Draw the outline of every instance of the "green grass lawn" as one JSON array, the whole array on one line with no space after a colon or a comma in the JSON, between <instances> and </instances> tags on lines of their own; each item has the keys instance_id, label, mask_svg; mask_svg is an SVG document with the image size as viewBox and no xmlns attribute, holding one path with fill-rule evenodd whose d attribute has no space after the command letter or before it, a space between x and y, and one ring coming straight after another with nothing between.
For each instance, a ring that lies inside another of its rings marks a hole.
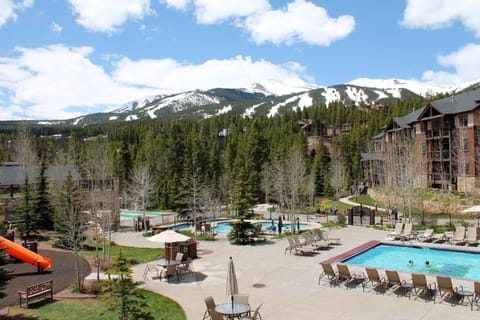
<instances>
[{"instance_id":1,"label":"green grass lawn","mask_svg":"<svg viewBox=\"0 0 480 320\"><path fill-rule=\"evenodd\" d=\"M156 260L163 256L165 251L164 248L159 246L159 248L146 248L128 247L117 245L112 243L110 250L111 250L111 258L117 257L121 249L123 255L127 258L127 260L134 264L144 263ZM82 252L82 256L86 258L93 257L95 254L95 248L93 243L89 242L87 246L89 249ZM103 249L100 245L99 250L99 256L103 258Z\"/></svg>"},{"instance_id":2,"label":"green grass lawn","mask_svg":"<svg viewBox=\"0 0 480 320\"><path fill-rule=\"evenodd\" d=\"M71 300L61 300L50 303L40 302L32 305L28 309L16 307L9 310L9 314L5 319L25 320L27 319L50 320L62 319L77 320L112 320L117 319L114 314L109 314L101 315L103 308L103 301L100 299L73 299ZM184 311L178 303L166 297L149 291L143 290L150 310L156 319L171 320L186 320L186 316Z\"/></svg>"}]
</instances>

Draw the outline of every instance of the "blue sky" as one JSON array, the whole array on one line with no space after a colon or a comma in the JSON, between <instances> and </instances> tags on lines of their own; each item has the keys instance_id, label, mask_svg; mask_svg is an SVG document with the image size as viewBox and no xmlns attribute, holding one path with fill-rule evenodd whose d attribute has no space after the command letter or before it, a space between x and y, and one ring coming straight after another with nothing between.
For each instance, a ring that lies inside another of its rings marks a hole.
<instances>
[{"instance_id":1,"label":"blue sky","mask_svg":"<svg viewBox=\"0 0 480 320\"><path fill-rule=\"evenodd\" d=\"M59 119L72 118L86 113L101 112L134 99L161 93L173 93L188 90L221 87L244 87L256 82L271 80L283 81L298 79L321 86L340 84L359 78L384 79L410 79L442 85L453 85L480 79L480 8L476 0L248 0L0 0L0 120L21 119Z\"/></svg>"}]
</instances>

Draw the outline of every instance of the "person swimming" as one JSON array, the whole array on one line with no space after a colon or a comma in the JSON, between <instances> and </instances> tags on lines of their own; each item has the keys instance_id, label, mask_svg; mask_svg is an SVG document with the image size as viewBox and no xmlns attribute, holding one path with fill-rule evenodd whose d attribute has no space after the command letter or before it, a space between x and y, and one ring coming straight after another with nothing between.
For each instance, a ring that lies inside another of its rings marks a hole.
<instances>
[{"instance_id":1,"label":"person swimming","mask_svg":"<svg viewBox=\"0 0 480 320\"><path fill-rule=\"evenodd\" d=\"M425 267L429 268L430 267L430 263L427 259L427 261L425 261Z\"/></svg>"},{"instance_id":2,"label":"person swimming","mask_svg":"<svg viewBox=\"0 0 480 320\"><path fill-rule=\"evenodd\" d=\"M413 266L414 262L413 264L413 260L409 260L408 262L408 266Z\"/></svg>"}]
</instances>

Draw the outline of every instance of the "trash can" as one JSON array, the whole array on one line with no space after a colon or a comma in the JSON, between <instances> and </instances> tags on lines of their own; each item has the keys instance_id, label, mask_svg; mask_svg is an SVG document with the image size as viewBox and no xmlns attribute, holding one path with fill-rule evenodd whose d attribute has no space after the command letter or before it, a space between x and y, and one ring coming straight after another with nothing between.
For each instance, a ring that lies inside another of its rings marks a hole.
<instances>
[{"instance_id":1,"label":"trash can","mask_svg":"<svg viewBox=\"0 0 480 320\"><path fill-rule=\"evenodd\" d=\"M188 246L188 256L193 259L198 257L197 254L197 244L195 240L193 239L188 239L186 242Z\"/></svg>"}]
</instances>

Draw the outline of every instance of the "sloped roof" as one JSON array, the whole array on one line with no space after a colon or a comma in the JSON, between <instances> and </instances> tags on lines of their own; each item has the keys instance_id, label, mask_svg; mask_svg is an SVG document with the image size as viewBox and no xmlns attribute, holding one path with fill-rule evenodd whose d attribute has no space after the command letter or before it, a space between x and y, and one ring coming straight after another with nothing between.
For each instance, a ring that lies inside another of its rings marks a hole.
<instances>
[{"instance_id":1,"label":"sloped roof","mask_svg":"<svg viewBox=\"0 0 480 320\"><path fill-rule=\"evenodd\" d=\"M8 186L12 185L16 186L24 184L25 176L24 168L18 165L10 165L6 166L0 166L0 186ZM78 181L83 180L81 176L73 166L52 166L47 168L45 175L50 178L59 181L65 181L68 174L70 171L74 181ZM32 171L34 172L33 176L37 177L39 172L39 168L37 167Z\"/></svg>"},{"instance_id":2,"label":"sloped roof","mask_svg":"<svg viewBox=\"0 0 480 320\"><path fill-rule=\"evenodd\" d=\"M472 91L431 102L430 104L439 111L445 114L454 114L467 112L472 111L480 106L480 88Z\"/></svg>"},{"instance_id":3,"label":"sloped roof","mask_svg":"<svg viewBox=\"0 0 480 320\"><path fill-rule=\"evenodd\" d=\"M369 161L381 161L382 159L382 154L379 152L369 152L365 153L362 153L360 154L361 158L360 162Z\"/></svg>"}]
</instances>

